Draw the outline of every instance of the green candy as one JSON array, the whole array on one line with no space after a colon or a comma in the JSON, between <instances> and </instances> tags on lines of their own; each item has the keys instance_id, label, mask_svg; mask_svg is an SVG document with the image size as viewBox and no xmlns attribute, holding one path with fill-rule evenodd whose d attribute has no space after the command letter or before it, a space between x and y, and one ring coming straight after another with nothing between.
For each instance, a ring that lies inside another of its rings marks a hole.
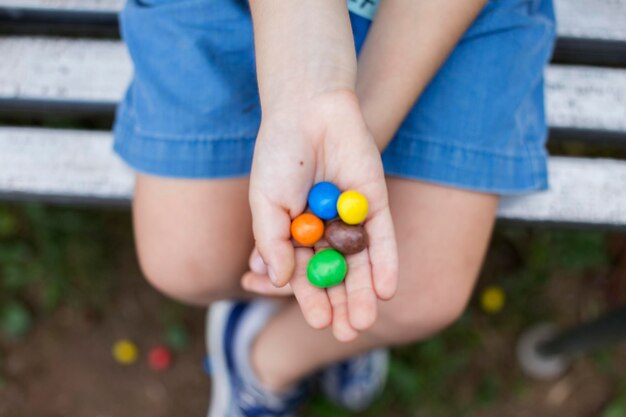
<instances>
[{"instance_id":1,"label":"green candy","mask_svg":"<svg viewBox=\"0 0 626 417\"><path fill-rule=\"evenodd\" d=\"M182 350L186 348L189 344L189 334L183 326L179 324L171 325L167 330L166 337L167 344L172 348L176 350Z\"/></svg>"},{"instance_id":2,"label":"green candy","mask_svg":"<svg viewBox=\"0 0 626 417\"><path fill-rule=\"evenodd\" d=\"M315 286L321 288L326 288L340 284L345 278L347 271L347 264L343 255L335 249L325 249L315 254L308 264L307 275L310 283Z\"/></svg>"}]
</instances>

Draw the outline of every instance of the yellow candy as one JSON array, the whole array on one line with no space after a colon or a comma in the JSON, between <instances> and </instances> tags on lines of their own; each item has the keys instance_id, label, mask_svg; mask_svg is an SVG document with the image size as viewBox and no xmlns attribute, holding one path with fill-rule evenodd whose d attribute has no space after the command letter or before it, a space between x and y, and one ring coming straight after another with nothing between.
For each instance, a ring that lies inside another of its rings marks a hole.
<instances>
[{"instance_id":1,"label":"yellow candy","mask_svg":"<svg viewBox=\"0 0 626 417\"><path fill-rule=\"evenodd\" d=\"M342 193L337 202L337 208L339 216L346 224L355 225L361 223L366 219L368 212L368 203L366 197L362 194L356 191L349 190Z\"/></svg>"},{"instance_id":2,"label":"yellow candy","mask_svg":"<svg viewBox=\"0 0 626 417\"><path fill-rule=\"evenodd\" d=\"M135 344L128 340L123 339L118 341L113 345L112 352L114 358L119 364L129 365L133 363L137 360L138 354L138 350Z\"/></svg>"},{"instance_id":3,"label":"yellow candy","mask_svg":"<svg viewBox=\"0 0 626 417\"><path fill-rule=\"evenodd\" d=\"M498 313L504 306L506 297L504 291L499 287L493 286L489 286L483 290L480 300L482 309L486 312L492 314Z\"/></svg>"}]
</instances>

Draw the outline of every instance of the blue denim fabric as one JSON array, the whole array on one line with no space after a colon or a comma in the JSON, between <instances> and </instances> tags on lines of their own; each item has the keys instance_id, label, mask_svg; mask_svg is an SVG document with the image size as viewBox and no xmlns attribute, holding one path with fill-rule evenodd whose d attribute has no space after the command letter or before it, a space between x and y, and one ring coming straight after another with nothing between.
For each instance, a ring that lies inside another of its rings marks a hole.
<instances>
[{"instance_id":1,"label":"blue denim fabric","mask_svg":"<svg viewBox=\"0 0 626 417\"><path fill-rule=\"evenodd\" d=\"M184 178L222 178L248 175L261 114L255 74L252 25L246 0L129 0L121 16L122 33L135 65L135 74L126 96L118 109L115 130L115 151L136 170L154 175ZM547 188L546 128L543 95L543 70L551 54L555 36L555 22L551 0L491 0L464 36L412 109L383 155L386 174L504 195ZM356 14L350 14L357 52L365 40L372 21Z\"/></svg>"}]
</instances>

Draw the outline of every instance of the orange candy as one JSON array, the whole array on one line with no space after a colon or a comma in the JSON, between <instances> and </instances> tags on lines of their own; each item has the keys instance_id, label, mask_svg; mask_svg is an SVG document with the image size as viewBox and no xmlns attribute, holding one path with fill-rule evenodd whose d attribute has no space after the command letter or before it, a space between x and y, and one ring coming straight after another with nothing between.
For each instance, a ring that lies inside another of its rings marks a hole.
<instances>
[{"instance_id":1,"label":"orange candy","mask_svg":"<svg viewBox=\"0 0 626 417\"><path fill-rule=\"evenodd\" d=\"M322 220L310 213L303 213L295 218L292 222L291 227L291 234L294 240L303 245L308 246L312 246L322 238L324 234L324 224Z\"/></svg>"}]
</instances>

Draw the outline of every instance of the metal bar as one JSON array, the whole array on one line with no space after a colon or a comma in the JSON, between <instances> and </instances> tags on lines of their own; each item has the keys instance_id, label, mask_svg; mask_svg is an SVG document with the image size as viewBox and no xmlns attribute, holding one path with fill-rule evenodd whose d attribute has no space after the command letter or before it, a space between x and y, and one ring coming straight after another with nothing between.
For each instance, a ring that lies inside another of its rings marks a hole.
<instances>
[{"instance_id":1,"label":"metal bar","mask_svg":"<svg viewBox=\"0 0 626 417\"><path fill-rule=\"evenodd\" d=\"M551 230L558 229L562 230L583 231L595 231L616 232L621 233L626 232L626 224L610 223L592 223L564 221L553 221L529 219L517 218L509 218L499 217L496 219L498 225L507 226L516 226L525 227L531 224L534 229Z\"/></svg>"},{"instance_id":2,"label":"metal bar","mask_svg":"<svg viewBox=\"0 0 626 417\"><path fill-rule=\"evenodd\" d=\"M129 209L131 204L130 200L126 198L100 197L95 196L65 195L54 195L14 192L0 192L0 202L18 203L31 202L37 202L55 205L82 207L103 207L110 208Z\"/></svg>"},{"instance_id":3,"label":"metal bar","mask_svg":"<svg viewBox=\"0 0 626 417\"><path fill-rule=\"evenodd\" d=\"M622 41L599 39L569 38L571 37L559 37L557 40L554 53L551 62L563 64L588 65L621 68L626 67L626 42Z\"/></svg>"},{"instance_id":4,"label":"metal bar","mask_svg":"<svg viewBox=\"0 0 626 417\"><path fill-rule=\"evenodd\" d=\"M114 115L117 104L115 103L66 100L26 99L0 98L0 114L15 116L20 114L37 115L48 115L72 117L95 117L102 116L110 118Z\"/></svg>"},{"instance_id":5,"label":"metal bar","mask_svg":"<svg viewBox=\"0 0 626 417\"><path fill-rule=\"evenodd\" d=\"M600 145L620 147L626 146L626 131L616 131L600 129L587 129L579 128L557 127L551 127L549 130L549 142L555 144L567 142L571 142L590 143L596 146Z\"/></svg>"},{"instance_id":6,"label":"metal bar","mask_svg":"<svg viewBox=\"0 0 626 417\"><path fill-rule=\"evenodd\" d=\"M113 12L68 10L43 10L23 8L0 8L0 25L2 32L9 33L13 32L22 33L38 34L43 33L72 34L78 35L83 34L95 34L102 36L117 38L119 34L118 18L117 13Z\"/></svg>"},{"instance_id":7,"label":"metal bar","mask_svg":"<svg viewBox=\"0 0 626 417\"><path fill-rule=\"evenodd\" d=\"M49 116L64 117L70 119L89 117L105 118L112 121L115 113L116 103L63 100L18 99L0 98L0 115L15 117L22 115L33 116ZM626 146L626 132L596 129L566 128L565 127L550 128L549 139L551 143L577 142L620 147Z\"/></svg>"},{"instance_id":8,"label":"metal bar","mask_svg":"<svg viewBox=\"0 0 626 417\"><path fill-rule=\"evenodd\" d=\"M610 312L589 323L586 323L563 332L556 337L540 344L537 349L540 354L546 356L570 356L587 352L594 349L619 342L626 341L626 306Z\"/></svg>"}]
</instances>

